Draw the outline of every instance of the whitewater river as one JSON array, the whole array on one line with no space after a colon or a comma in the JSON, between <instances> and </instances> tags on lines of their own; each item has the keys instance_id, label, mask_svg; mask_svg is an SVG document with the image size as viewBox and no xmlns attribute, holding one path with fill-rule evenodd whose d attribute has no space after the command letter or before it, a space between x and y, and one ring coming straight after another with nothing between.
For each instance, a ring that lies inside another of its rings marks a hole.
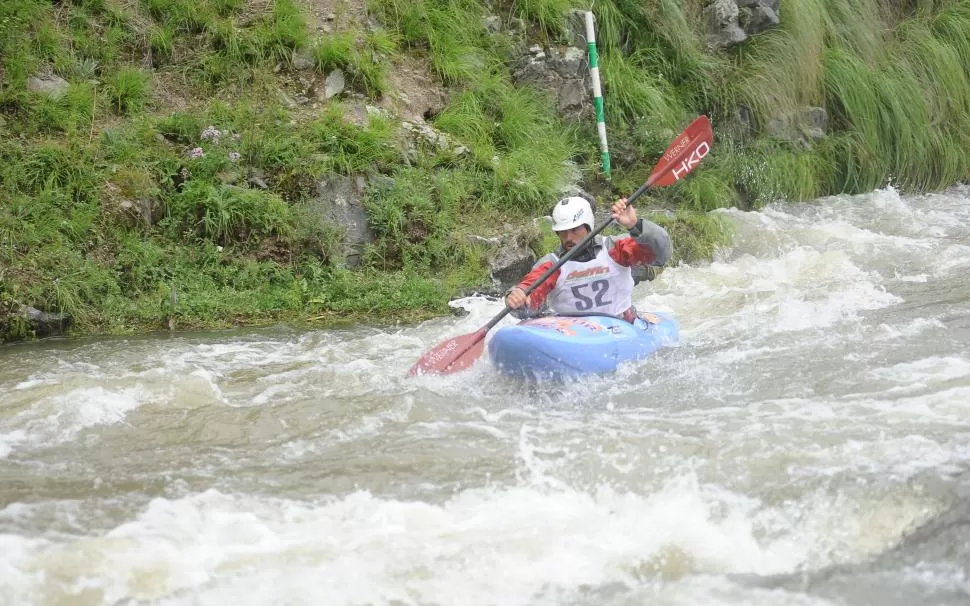
<instances>
[{"instance_id":1,"label":"whitewater river","mask_svg":"<svg viewBox=\"0 0 970 606\"><path fill-rule=\"evenodd\" d=\"M736 236L712 263L672 267L634 293L639 308L673 311L682 323L682 343L612 377L536 389L501 379L487 361L453 376L407 378L407 370L422 354L448 336L474 331L503 308L498 302L474 298L461 302L471 313L411 327L338 331L267 330L44 342L0 348L0 605L641 605L870 605L970 604L970 187L942 194L908 199L891 190L794 206L776 205L756 213L722 212Z\"/></svg>"}]
</instances>

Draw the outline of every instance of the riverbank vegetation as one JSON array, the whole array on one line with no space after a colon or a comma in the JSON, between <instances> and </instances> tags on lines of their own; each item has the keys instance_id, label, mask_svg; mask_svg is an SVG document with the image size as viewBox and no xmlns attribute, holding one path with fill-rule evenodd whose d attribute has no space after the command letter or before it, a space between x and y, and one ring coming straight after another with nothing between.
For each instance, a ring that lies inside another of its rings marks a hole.
<instances>
[{"instance_id":1,"label":"riverbank vegetation","mask_svg":"<svg viewBox=\"0 0 970 606\"><path fill-rule=\"evenodd\" d=\"M76 333L119 333L167 328L208 328L277 321L303 322L412 321L447 312L450 297L489 286L484 239L508 236L506 224L527 226L526 239L540 249L544 233L531 222L574 180L602 201L630 193L644 180L668 143L694 116L707 113L716 127L714 151L690 179L654 193L642 206L671 211L653 216L673 233L679 261L708 258L726 233L710 210L722 207L756 208L779 198L805 200L831 194L863 192L890 184L905 191L940 189L968 177L970 150L970 0L808 0L781 3L781 24L730 50L712 50L704 41L705 2L597 0L596 9L607 124L614 164L610 182L600 172L598 143L593 122L565 122L544 93L515 83L510 69L528 44L568 45L567 11L587 4L560 0L491 2L492 12L507 25L497 32L486 27L487 3L477 0L372 0L367 4L329 1L330 15L321 15L312 2L228 0L63 1L7 0L0 13L0 341L30 336L30 325L18 315L25 306L70 317ZM374 107L391 94L394 68L409 60L428 66L434 82L449 92L446 105L426 120L452 142L447 147L409 138L394 115ZM372 238L355 266L344 263L340 229L322 217L315 202L319 182L339 176L362 177L368 184L363 201ZM297 79L320 81L337 68L347 75L345 92L294 103ZM827 121L822 133L808 133L810 108L823 108Z\"/></svg>"}]
</instances>

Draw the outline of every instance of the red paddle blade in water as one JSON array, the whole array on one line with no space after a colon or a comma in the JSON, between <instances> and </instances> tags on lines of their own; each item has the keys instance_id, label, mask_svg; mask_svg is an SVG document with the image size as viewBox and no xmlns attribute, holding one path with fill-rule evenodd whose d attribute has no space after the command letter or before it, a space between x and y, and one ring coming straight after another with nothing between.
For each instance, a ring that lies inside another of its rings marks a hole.
<instances>
[{"instance_id":1,"label":"red paddle blade in water","mask_svg":"<svg viewBox=\"0 0 970 606\"><path fill-rule=\"evenodd\" d=\"M667 186L671 185L691 172L710 151L713 137L711 124L707 116L700 116L691 123L667 148L647 182L654 186Z\"/></svg>"},{"instance_id":2,"label":"red paddle blade in water","mask_svg":"<svg viewBox=\"0 0 970 606\"><path fill-rule=\"evenodd\" d=\"M487 330L483 328L473 333L462 335L442 342L426 354L411 367L408 375L425 374L450 374L466 368L471 365L479 358L483 351Z\"/></svg>"}]
</instances>

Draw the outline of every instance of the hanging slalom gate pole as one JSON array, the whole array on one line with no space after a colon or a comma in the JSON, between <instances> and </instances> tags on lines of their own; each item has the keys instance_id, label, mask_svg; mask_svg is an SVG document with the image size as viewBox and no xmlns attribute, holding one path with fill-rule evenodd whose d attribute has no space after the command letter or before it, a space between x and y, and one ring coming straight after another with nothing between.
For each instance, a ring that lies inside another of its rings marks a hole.
<instances>
[{"instance_id":1,"label":"hanging slalom gate pole","mask_svg":"<svg viewBox=\"0 0 970 606\"><path fill-rule=\"evenodd\" d=\"M611 179L610 160L606 132L603 101L600 83L597 51L594 27L594 17L592 11L586 11L585 16L587 46L589 55L590 71L593 89L597 128L601 149L601 154L603 170L607 180Z\"/></svg>"}]
</instances>

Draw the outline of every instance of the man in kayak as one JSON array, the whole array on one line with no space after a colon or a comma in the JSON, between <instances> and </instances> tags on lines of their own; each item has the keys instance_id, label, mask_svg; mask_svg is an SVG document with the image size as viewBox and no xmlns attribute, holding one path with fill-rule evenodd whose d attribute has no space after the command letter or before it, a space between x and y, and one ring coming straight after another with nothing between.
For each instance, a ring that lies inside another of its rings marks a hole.
<instances>
[{"instance_id":1,"label":"man in kayak","mask_svg":"<svg viewBox=\"0 0 970 606\"><path fill-rule=\"evenodd\" d=\"M562 245L557 251L541 258L519 284L507 293L505 301L516 317L536 316L545 303L555 313L596 312L610 314L634 323L638 316L632 302L634 283L631 267L645 265L662 266L671 258L672 246L668 233L659 225L637 217L635 208L628 205L625 197L612 205L612 217L630 233L620 236L596 236L581 250L527 296L524 291L558 261L560 257L577 245L594 227L594 217L589 202L583 198L574 196L561 199L552 210L553 227Z\"/></svg>"}]
</instances>

